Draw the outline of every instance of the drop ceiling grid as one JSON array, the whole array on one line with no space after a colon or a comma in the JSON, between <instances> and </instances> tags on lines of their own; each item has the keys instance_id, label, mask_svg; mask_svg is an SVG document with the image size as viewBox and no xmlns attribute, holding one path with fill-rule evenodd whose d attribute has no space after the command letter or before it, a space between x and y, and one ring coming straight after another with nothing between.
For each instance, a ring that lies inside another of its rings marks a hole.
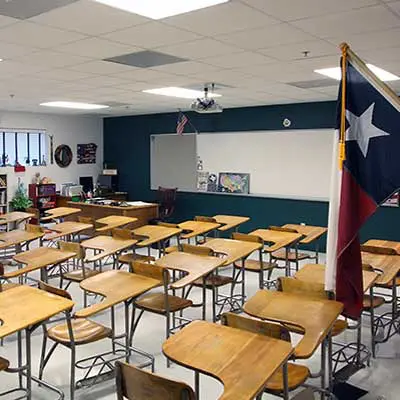
<instances>
[{"instance_id":1,"label":"drop ceiling grid","mask_svg":"<svg viewBox=\"0 0 400 400\"><path fill-rule=\"evenodd\" d=\"M136 104L141 113L157 110L172 111L177 104L188 105L188 101L178 101L143 94L140 90L161 86L181 85L201 88L204 82L213 81L235 87L230 89L221 88L221 103L230 106L246 106L263 101L267 104L294 101L316 101L336 98L335 90L296 89L285 83L321 78L312 70L336 65L339 59L338 42L347 40L361 56L365 55L370 63L390 66L395 74L399 60L394 53L400 49L400 1L362 0L303 0L301 9L290 0L234 0L225 4L157 22L86 0L80 0L24 21L0 16L0 57L5 59L0 65L0 86L9 92L0 97L6 99L13 90L18 93L13 102L0 101L0 107L26 107L31 111L43 111L36 105L57 93L60 100L67 93L76 98L125 102ZM111 65L102 59L150 49L189 59L189 61L142 70L121 65ZM77 17L84 14L91 16L85 24ZM302 51L310 51L309 58L304 61ZM27 90L25 100L23 88L32 85L32 91ZM37 90L39 77L42 91ZM18 84L18 79L23 79L24 86Z\"/></svg>"}]
</instances>

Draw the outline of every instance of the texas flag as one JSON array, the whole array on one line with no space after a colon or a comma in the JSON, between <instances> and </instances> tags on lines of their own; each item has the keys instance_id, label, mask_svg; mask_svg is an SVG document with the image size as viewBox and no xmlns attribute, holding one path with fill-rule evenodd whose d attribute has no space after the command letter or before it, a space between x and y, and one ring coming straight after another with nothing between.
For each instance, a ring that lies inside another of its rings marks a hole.
<instances>
[{"instance_id":1,"label":"texas flag","mask_svg":"<svg viewBox=\"0 0 400 400\"><path fill-rule=\"evenodd\" d=\"M345 304L345 315L357 319L361 315L363 297L362 266L359 237L359 230L369 217L376 211L377 207L400 188L400 102L398 96L375 76L361 60L345 45L342 63L342 81L338 100L337 133L335 137L331 186L327 246L327 264L325 280L325 289L336 293L336 299ZM340 136L344 143L344 162L340 162Z\"/></svg>"}]
</instances>

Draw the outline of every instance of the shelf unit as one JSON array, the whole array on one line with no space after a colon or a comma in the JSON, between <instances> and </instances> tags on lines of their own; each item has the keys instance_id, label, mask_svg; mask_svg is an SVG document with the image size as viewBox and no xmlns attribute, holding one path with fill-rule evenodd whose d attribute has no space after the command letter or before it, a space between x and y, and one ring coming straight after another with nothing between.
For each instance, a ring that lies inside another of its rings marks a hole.
<instances>
[{"instance_id":1,"label":"shelf unit","mask_svg":"<svg viewBox=\"0 0 400 400\"><path fill-rule=\"evenodd\" d=\"M7 192L7 175L5 174L0 174L0 214L4 214L8 212Z\"/></svg>"},{"instance_id":2,"label":"shelf unit","mask_svg":"<svg viewBox=\"0 0 400 400\"><path fill-rule=\"evenodd\" d=\"M47 210L56 207L56 184L29 184L29 197L33 203L33 207L38 209L42 217L46 209Z\"/></svg>"}]
</instances>

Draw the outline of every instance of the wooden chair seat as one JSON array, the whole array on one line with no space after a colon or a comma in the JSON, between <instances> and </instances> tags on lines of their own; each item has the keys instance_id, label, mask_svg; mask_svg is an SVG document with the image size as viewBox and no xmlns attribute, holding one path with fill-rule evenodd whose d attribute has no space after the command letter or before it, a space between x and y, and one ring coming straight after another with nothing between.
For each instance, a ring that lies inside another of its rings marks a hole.
<instances>
[{"instance_id":1,"label":"wooden chair seat","mask_svg":"<svg viewBox=\"0 0 400 400\"><path fill-rule=\"evenodd\" d=\"M370 310L372 308L374 309L379 307L383 305L385 303L385 299L383 297L379 296L374 296L371 298L372 297L368 295L364 295L363 302L363 309L366 311Z\"/></svg>"},{"instance_id":2,"label":"wooden chair seat","mask_svg":"<svg viewBox=\"0 0 400 400\"><path fill-rule=\"evenodd\" d=\"M278 260L285 261L286 259L286 251L283 249L272 253L272 257ZM303 260L307 259L311 257L309 254L305 253L301 253L299 252L297 256L297 260ZM293 250L288 253L288 260L294 262L296 261L296 254Z\"/></svg>"},{"instance_id":3,"label":"wooden chair seat","mask_svg":"<svg viewBox=\"0 0 400 400\"><path fill-rule=\"evenodd\" d=\"M0 371L2 371L6 370L9 366L9 361L1 357L0 358Z\"/></svg>"},{"instance_id":4,"label":"wooden chair seat","mask_svg":"<svg viewBox=\"0 0 400 400\"><path fill-rule=\"evenodd\" d=\"M220 275L213 275L211 276L206 278L206 280L205 285L207 289L212 289L213 285L215 287L220 287L228 284L232 284L233 280L233 278L228 276ZM192 284L197 287L202 287L203 285L203 281L202 279L198 279Z\"/></svg>"},{"instance_id":5,"label":"wooden chair seat","mask_svg":"<svg viewBox=\"0 0 400 400\"><path fill-rule=\"evenodd\" d=\"M288 387L290 391L295 389L302 385L309 378L310 374L309 369L305 366L292 363L288 363ZM281 367L268 381L266 388L269 392L277 393L281 393L283 390L283 370Z\"/></svg>"},{"instance_id":6,"label":"wooden chair seat","mask_svg":"<svg viewBox=\"0 0 400 400\"><path fill-rule=\"evenodd\" d=\"M343 332L348 328L348 324L346 320L341 319L337 319L334 324L332 328L332 337L333 337L337 336ZM291 332L303 335L305 333L303 329L297 326L289 324L281 324L284 326Z\"/></svg>"},{"instance_id":7,"label":"wooden chair seat","mask_svg":"<svg viewBox=\"0 0 400 400\"><path fill-rule=\"evenodd\" d=\"M166 314L165 303L165 293L150 293L142 297L135 302L135 306L141 309L149 311L160 314ZM191 300L171 295L168 295L168 300L170 312L174 312L182 310L192 306L194 304Z\"/></svg>"},{"instance_id":8,"label":"wooden chair seat","mask_svg":"<svg viewBox=\"0 0 400 400\"><path fill-rule=\"evenodd\" d=\"M392 289L392 282L391 282L387 284L376 284L376 288L377 287L388 289ZM400 286L400 276L398 276L397 278L396 276L395 282L395 286Z\"/></svg>"},{"instance_id":9,"label":"wooden chair seat","mask_svg":"<svg viewBox=\"0 0 400 400\"><path fill-rule=\"evenodd\" d=\"M258 260L253 259L249 259L245 261L245 270L248 271L259 272L261 268L260 267L260 261ZM275 268L279 266L276 263L264 261L262 262L263 268L263 270L270 270ZM234 265L235 268L239 269L243 268L241 262L235 262Z\"/></svg>"},{"instance_id":10,"label":"wooden chair seat","mask_svg":"<svg viewBox=\"0 0 400 400\"><path fill-rule=\"evenodd\" d=\"M20 286L19 284L11 283L7 283L3 284L0 284L0 292L9 290L14 288Z\"/></svg>"},{"instance_id":11,"label":"wooden chair seat","mask_svg":"<svg viewBox=\"0 0 400 400\"><path fill-rule=\"evenodd\" d=\"M73 270L67 273L63 274L63 279L68 280L75 282L80 282L87 278L94 276L99 274L101 272L86 268L85 269L85 277L82 269Z\"/></svg>"},{"instance_id":12,"label":"wooden chair seat","mask_svg":"<svg viewBox=\"0 0 400 400\"><path fill-rule=\"evenodd\" d=\"M75 319L71 321L75 344L78 345L90 343L106 338L112 338L112 330L102 325L90 320L86 319ZM70 342L70 340L67 323L63 323L49 328L47 332L49 337L56 342L65 344Z\"/></svg>"},{"instance_id":13,"label":"wooden chair seat","mask_svg":"<svg viewBox=\"0 0 400 400\"><path fill-rule=\"evenodd\" d=\"M170 246L165 249L165 253L168 254L178 251L178 246Z\"/></svg>"},{"instance_id":14,"label":"wooden chair seat","mask_svg":"<svg viewBox=\"0 0 400 400\"><path fill-rule=\"evenodd\" d=\"M122 254L118 259L119 263L126 264L130 264L133 262L138 261L149 262L153 262L155 261L155 257L151 256L142 255L134 253L125 253L127 254Z\"/></svg>"}]
</instances>

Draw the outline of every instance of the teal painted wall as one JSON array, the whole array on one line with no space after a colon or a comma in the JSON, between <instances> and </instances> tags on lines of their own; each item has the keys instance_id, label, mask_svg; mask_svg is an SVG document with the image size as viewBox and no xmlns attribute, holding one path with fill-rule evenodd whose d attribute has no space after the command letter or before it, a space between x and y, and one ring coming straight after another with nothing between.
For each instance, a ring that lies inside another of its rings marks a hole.
<instances>
[{"instance_id":1,"label":"teal painted wall","mask_svg":"<svg viewBox=\"0 0 400 400\"><path fill-rule=\"evenodd\" d=\"M129 191L130 198L150 201L155 199L156 193L150 190L150 135L175 132L177 113L135 116L104 118L104 161L119 170L121 190ZM303 222L316 225L327 225L328 204L324 202L276 199L245 196L191 193L179 193L174 220L179 221L198 215L211 215L219 213L228 213L251 216L251 220L241 228L245 232L270 225L279 225L290 222ZM199 132L249 131L258 130L282 130L282 119L289 118L292 122L290 129L307 129L334 128L336 102L319 102L317 103L308 103L228 109L221 114L202 115L193 113L187 114ZM372 237L400 240L396 225L400 214L400 209L381 208L368 222L362 231L362 240Z\"/></svg>"}]
</instances>

